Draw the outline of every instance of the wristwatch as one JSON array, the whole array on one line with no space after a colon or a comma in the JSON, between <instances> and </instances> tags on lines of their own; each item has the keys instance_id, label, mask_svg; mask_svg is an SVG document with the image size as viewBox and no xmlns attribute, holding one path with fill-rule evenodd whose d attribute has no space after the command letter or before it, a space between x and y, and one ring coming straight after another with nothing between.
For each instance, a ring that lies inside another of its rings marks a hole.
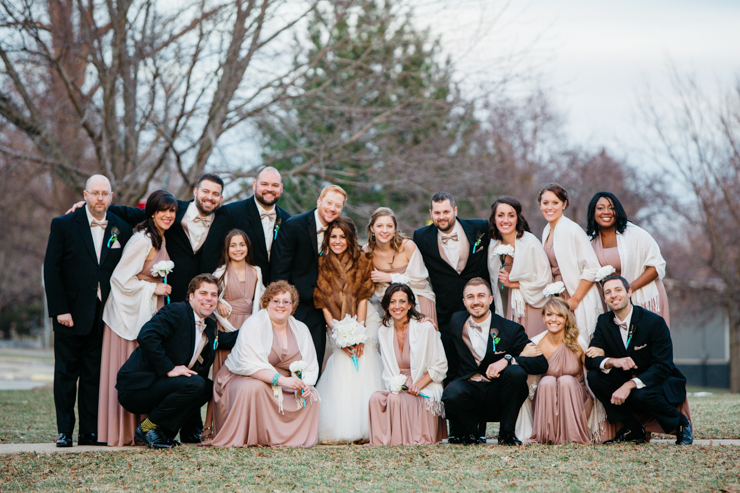
<instances>
[{"instance_id":1,"label":"wristwatch","mask_svg":"<svg viewBox=\"0 0 740 493\"><path fill-rule=\"evenodd\" d=\"M512 364L513 357L511 355L507 354L504 357L504 358L507 362L507 366Z\"/></svg>"}]
</instances>

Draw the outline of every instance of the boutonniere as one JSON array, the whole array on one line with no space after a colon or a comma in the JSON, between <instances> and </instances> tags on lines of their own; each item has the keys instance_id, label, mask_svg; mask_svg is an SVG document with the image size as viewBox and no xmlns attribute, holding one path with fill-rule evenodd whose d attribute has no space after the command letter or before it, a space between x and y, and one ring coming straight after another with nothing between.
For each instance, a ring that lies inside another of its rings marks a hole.
<instances>
[{"instance_id":1,"label":"boutonniere","mask_svg":"<svg viewBox=\"0 0 740 493\"><path fill-rule=\"evenodd\" d=\"M279 218L278 218L275 224L274 229L274 240L276 240L278 233L278 232L280 229L282 220Z\"/></svg>"},{"instance_id":2,"label":"boutonniere","mask_svg":"<svg viewBox=\"0 0 740 493\"><path fill-rule=\"evenodd\" d=\"M107 248L111 248L112 244L118 239L118 235L120 234L120 230L116 227L113 227L111 232L111 236L107 243Z\"/></svg>"},{"instance_id":3,"label":"boutonniere","mask_svg":"<svg viewBox=\"0 0 740 493\"><path fill-rule=\"evenodd\" d=\"M637 328L633 325L629 328L627 342L627 347L629 347L630 343L636 329Z\"/></svg>"},{"instance_id":4,"label":"boutonniere","mask_svg":"<svg viewBox=\"0 0 740 493\"><path fill-rule=\"evenodd\" d=\"M475 254L482 241L484 234L483 232L479 232L477 235L476 240L474 244L472 253Z\"/></svg>"},{"instance_id":5,"label":"boutonniere","mask_svg":"<svg viewBox=\"0 0 740 493\"><path fill-rule=\"evenodd\" d=\"M500 344L500 338L496 329L492 328L490 332L490 334L492 337L492 349L495 354L496 351L496 347L499 342Z\"/></svg>"}]
</instances>

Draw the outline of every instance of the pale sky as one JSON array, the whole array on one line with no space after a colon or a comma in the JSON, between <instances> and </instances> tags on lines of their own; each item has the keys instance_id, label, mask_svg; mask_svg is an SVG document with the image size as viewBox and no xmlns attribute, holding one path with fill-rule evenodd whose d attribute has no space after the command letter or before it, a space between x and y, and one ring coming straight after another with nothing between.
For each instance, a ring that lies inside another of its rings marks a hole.
<instances>
[{"instance_id":1,"label":"pale sky","mask_svg":"<svg viewBox=\"0 0 740 493\"><path fill-rule=\"evenodd\" d=\"M685 0L624 0L607 2L592 0L533 0L518 2L506 2L494 0L448 0L443 8L433 0L416 0L415 16L419 23L442 37L442 45L467 80L478 81L495 78L501 71L500 59L511 53L527 50L518 67L525 68L527 64L540 74L554 104L567 120L567 133L575 144L593 148L604 145L618 157L639 154L644 143L635 125L638 114L638 96L647 80L654 89L667 94L670 88L668 63L673 63L680 72L694 74L707 90L715 93L731 87L740 75L740 1L720 0L689 1Z\"/></svg>"}]
</instances>

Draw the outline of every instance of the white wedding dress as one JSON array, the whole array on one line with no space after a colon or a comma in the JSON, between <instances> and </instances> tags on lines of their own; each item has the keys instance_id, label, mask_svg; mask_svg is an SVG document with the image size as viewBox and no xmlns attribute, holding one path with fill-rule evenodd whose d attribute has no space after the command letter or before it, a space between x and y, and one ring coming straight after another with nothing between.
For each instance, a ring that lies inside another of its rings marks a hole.
<instances>
[{"instance_id":1,"label":"white wedding dress","mask_svg":"<svg viewBox=\"0 0 740 493\"><path fill-rule=\"evenodd\" d=\"M382 378L382 362L378 350L378 331L381 321L375 308L368 302L366 322L368 340L365 344L364 355L358 359L358 370L356 370L350 356L334 344L333 339L329 336L332 352L316 387L321 399L319 414L318 441L322 443L348 443L363 439L369 440L369 400L373 393L384 389Z\"/></svg>"}]
</instances>

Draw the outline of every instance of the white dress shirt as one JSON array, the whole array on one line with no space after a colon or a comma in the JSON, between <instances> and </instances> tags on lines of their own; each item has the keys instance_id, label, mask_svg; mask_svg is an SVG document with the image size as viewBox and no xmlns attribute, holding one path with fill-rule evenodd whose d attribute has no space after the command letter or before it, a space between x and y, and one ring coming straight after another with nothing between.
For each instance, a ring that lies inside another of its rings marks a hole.
<instances>
[{"instance_id":1,"label":"white dress shirt","mask_svg":"<svg viewBox=\"0 0 740 493\"><path fill-rule=\"evenodd\" d=\"M205 328L205 321L201 318L193 310L195 321L195 336L196 342L193 355L189 364L188 368L192 369L195 363L200 360L202 363L201 353L208 341L207 337L204 332Z\"/></svg>"},{"instance_id":2,"label":"white dress shirt","mask_svg":"<svg viewBox=\"0 0 740 493\"><path fill-rule=\"evenodd\" d=\"M318 233L323 229L327 229L323 226L317 208L314 212L317 231L317 238L318 250L320 254L322 250L322 246L324 238L324 231Z\"/></svg>"},{"instance_id":3,"label":"white dress shirt","mask_svg":"<svg viewBox=\"0 0 740 493\"><path fill-rule=\"evenodd\" d=\"M455 220L455 226L449 235L444 234L438 230L438 234L445 254L450 263L453 268L457 268L460 256L460 243L459 238L465 233L458 220ZM441 241L446 237L454 234L457 233L457 239L449 239L447 242Z\"/></svg>"},{"instance_id":4,"label":"white dress shirt","mask_svg":"<svg viewBox=\"0 0 740 493\"><path fill-rule=\"evenodd\" d=\"M632 305L630 305L630 311L625 320L618 319L615 314L615 319L619 320L621 323L625 324L626 327L630 328L631 319L634 311ZM621 338L626 349L628 346L628 339L629 333L628 329L623 329L621 326L619 327ZM605 369L605 363L612 358L607 357L602 360L600 366L601 370L605 373L609 373L611 369ZM638 390L646 386L639 378L635 377L635 378L630 379L635 382Z\"/></svg>"},{"instance_id":5,"label":"white dress shirt","mask_svg":"<svg viewBox=\"0 0 740 493\"><path fill-rule=\"evenodd\" d=\"M469 317L466 323L468 324L468 336L475 352L481 360L484 358L487 350L487 345L492 318L490 310L488 316L484 321L479 324L482 330L480 331L469 326L472 321L473 323L472 317Z\"/></svg>"},{"instance_id":6,"label":"white dress shirt","mask_svg":"<svg viewBox=\"0 0 740 493\"><path fill-rule=\"evenodd\" d=\"M195 219L201 217L200 213L197 208L193 200L188 207L185 216L187 219L187 229L188 237L194 252L197 250L204 235L208 233L210 225L212 221L213 215L209 214L206 218L208 222L208 225L204 224L200 221L195 222Z\"/></svg>"},{"instance_id":7,"label":"white dress shirt","mask_svg":"<svg viewBox=\"0 0 740 493\"><path fill-rule=\"evenodd\" d=\"M93 242L98 261L100 264L100 260L102 251L102 245L104 237L105 232L105 228L99 227L92 227L92 222L97 220L91 215L89 210L87 206L85 206L86 216L87 214L88 224L90 225ZM102 295L99 282L98 284L97 289L97 298L102 301ZM106 221L105 217L102 221Z\"/></svg>"},{"instance_id":8,"label":"white dress shirt","mask_svg":"<svg viewBox=\"0 0 740 493\"><path fill-rule=\"evenodd\" d=\"M274 238L274 231L275 219L268 217L261 217L261 221L263 231L265 239L265 243L268 255L268 261L269 259L271 250L271 246ZM272 212L266 209L254 198L255 203L259 212L260 216L264 213ZM274 205L273 210L276 214L276 209Z\"/></svg>"}]
</instances>

